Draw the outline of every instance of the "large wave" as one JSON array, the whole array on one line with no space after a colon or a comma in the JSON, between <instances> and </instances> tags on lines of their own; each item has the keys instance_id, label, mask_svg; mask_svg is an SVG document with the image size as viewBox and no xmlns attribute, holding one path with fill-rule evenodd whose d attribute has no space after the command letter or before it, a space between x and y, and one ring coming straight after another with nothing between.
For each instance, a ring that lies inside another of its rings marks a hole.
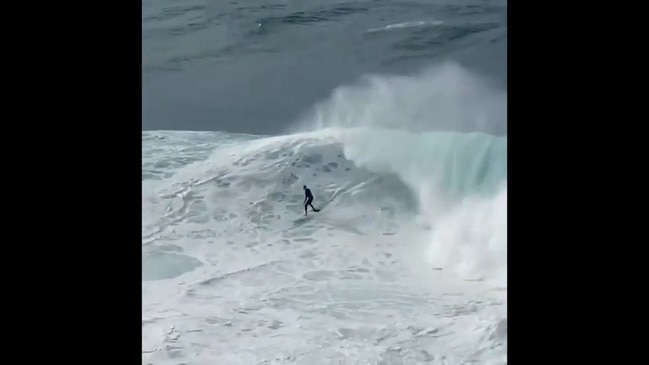
<instances>
[{"instance_id":1,"label":"large wave","mask_svg":"<svg viewBox=\"0 0 649 365\"><path fill-rule=\"evenodd\" d=\"M506 286L507 206L507 177L506 92L487 80L472 73L453 63L445 63L411 76L371 76L359 84L337 88L330 99L316 106L310 115L301 120L299 128L335 128L337 139L342 142L345 155L357 165L375 172L394 174L409 187L418 204L419 222L431 229L429 255L432 264L453 269L464 278L494 280L497 285Z\"/></svg>"},{"instance_id":2,"label":"large wave","mask_svg":"<svg viewBox=\"0 0 649 365\"><path fill-rule=\"evenodd\" d=\"M431 132L418 134L394 130L376 130L339 130L338 138L342 143L345 156L358 166L378 173L396 175L410 190L416 200L419 223L430 230L428 253L433 266L454 269L461 277L469 279L489 279L501 286L506 286L507 204L507 139L478 133Z\"/></svg>"},{"instance_id":3,"label":"large wave","mask_svg":"<svg viewBox=\"0 0 649 365\"><path fill-rule=\"evenodd\" d=\"M264 223L264 212L276 209L300 209L301 185L313 186L319 202L328 202L334 211L357 211L355 221L346 222L346 228L360 229L371 227L385 229L394 221L407 221L413 214L421 232L409 236L422 241L424 251L416 254L428 255L431 266L450 270L464 278L492 280L496 285L506 287L507 223L507 137L487 134L486 130L495 130L504 124L505 92L492 88L455 65L436 68L421 75L403 78L375 78L373 83L338 89L330 100L319 104L311 119L304 119L301 126L312 130L283 136L239 139L225 146L220 135L217 149L210 157L179 170L169 182L174 186L164 192L169 196L177 195L184 199L190 189L206 186L213 190L197 194L208 200L195 206L228 206L227 198L233 192L241 199L245 194L256 201L227 214L255 217L251 222ZM427 92L442 97L441 112L424 97ZM473 131L440 131L445 123L458 122L461 130L473 127ZM294 223L275 219L274 230ZM191 207L179 200L177 209L189 212ZM417 102L407 98L404 90L408 90ZM181 219L167 211L164 216ZM161 222L147 222L159 227ZM341 222L350 217L338 217ZM169 204L159 208L169 209Z\"/></svg>"}]
</instances>

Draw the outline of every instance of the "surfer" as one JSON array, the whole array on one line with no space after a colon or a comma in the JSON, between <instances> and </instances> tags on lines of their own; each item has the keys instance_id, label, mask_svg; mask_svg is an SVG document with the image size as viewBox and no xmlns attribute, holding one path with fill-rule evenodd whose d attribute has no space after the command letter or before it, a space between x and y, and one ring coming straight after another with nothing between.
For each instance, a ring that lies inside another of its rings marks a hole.
<instances>
[{"instance_id":1,"label":"surfer","mask_svg":"<svg viewBox=\"0 0 649 365\"><path fill-rule=\"evenodd\" d=\"M318 212L320 210L315 209L312 204L313 198L313 196L310 190L311 189L308 189L306 185L305 186L304 184L303 189L305 193L304 207L305 211L305 217L307 214L307 207L310 206L314 212Z\"/></svg>"}]
</instances>

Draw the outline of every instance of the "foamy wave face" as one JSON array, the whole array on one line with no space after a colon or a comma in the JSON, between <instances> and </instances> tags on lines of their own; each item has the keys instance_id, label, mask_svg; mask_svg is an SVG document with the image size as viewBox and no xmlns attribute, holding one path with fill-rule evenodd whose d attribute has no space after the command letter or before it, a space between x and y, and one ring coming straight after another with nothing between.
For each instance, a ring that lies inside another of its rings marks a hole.
<instances>
[{"instance_id":1,"label":"foamy wave face","mask_svg":"<svg viewBox=\"0 0 649 365\"><path fill-rule=\"evenodd\" d=\"M506 336L503 332L502 298L494 298L480 285L447 280L447 274L471 256L438 250L444 270L438 271L424 259L426 248L421 248L432 233L412 224L425 197L405 182L405 176L389 170L409 165L363 148L341 130L336 130L239 142L215 149L212 155L180 167L171 177L143 181L143 313L143 350L146 363L257 363L277 361L322 364L353 358L374 362L474 361L480 363L506 358ZM324 210L304 218L302 185L308 185L316 195L315 206ZM455 210L446 211L439 222L454 221ZM469 249L482 249L478 238L465 245ZM445 234L439 242L440 247L451 242ZM389 169L377 171L381 159ZM423 174L441 170L412 169ZM377 136L389 136L390 131L377 131ZM450 233L460 235L465 226ZM357 163L365 156L368 164Z\"/></svg>"},{"instance_id":2,"label":"foamy wave face","mask_svg":"<svg viewBox=\"0 0 649 365\"><path fill-rule=\"evenodd\" d=\"M327 220L331 224L345 226L353 225L355 230L389 229L391 219L406 214L414 214L416 205L408 188L396 177L379 175L356 166L344 156L341 143L327 133L319 133L269 138L243 142L236 146L219 148L210 158L193 163L179 170L162 186L148 182L143 183L143 220L146 243L164 230L160 228L174 225L190 216L199 221L209 219L209 211L213 209L221 211L218 216L223 218L222 224L228 216L241 218L250 217L250 223L260 229L260 221L272 221L275 228L269 226L267 230L280 229L294 223L283 214L275 216L277 212L289 210L296 214L302 211L303 185L308 185L316 196L314 205L338 211ZM249 203L241 205L242 200Z\"/></svg>"},{"instance_id":3,"label":"foamy wave face","mask_svg":"<svg viewBox=\"0 0 649 365\"><path fill-rule=\"evenodd\" d=\"M409 187L417 202L417 220L422 227L433 230L430 240L431 264L455 272L461 277L467 279L493 280L496 286L506 286L506 247L507 243L506 192L502 187L506 184L507 172L507 138L475 134L439 133L414 134L408 132L358 129L354 130L338 130L339 136L343 141L346 156L358 166L375 172L393 174Z\"/></svg>"},{"instance_id":4,"label":"foamy wave face","mask_svg":"<svg viewBox=\"0 0 649 365\"><path fill-rule=\"evenodd\" d=\"M434 223L430 247L428 255L431 264L436 267L442 267L453 270L462 278L472 280L486 280L499 287L507 288L507 190L505 186L498 195L488 198L468 198Z\"/></svg>"},{"instance_id":5,"label":"foamy wave face","mask_svg":"<svg viewBox=\"0 0 649 365\"><path fill-rule=\"evenodd\" d=\"M408 187L415 198L418 212L417 220L421 226L433 230L431 240L431 260L437 265L451 269L464 278L494 279L497 284L506 286L506 190L501 190L507 179L507 137L496 137L506 131L506 92L486 80L451 62L438 65L413 76L371 76L357 84L337 88L329 99L315 107L302 125L308 128L332 128L337 138L342 142L345 155L359 167L381 174L394 174Z\"/></svg>"},{"instance_id":6,"label":"foamy wave face","mask_svg":"<svg viewBox=\"0 0 649 365\"><path fill-rule=\"evenodd\" d=\"M424 229L432 229L430 252L432 266L454 271L466 279L494 279L496 285L503 286L506 269L506 193L499 190L506 181L506 138L481 135L469 135L442 133L415 134L387 130L337 129L307 134L256 140L228 148L219 149L210 159L192 164L176 173L177 182L163 193L171 199L154 198L159 204L145 204L160 211L150 210L143 218L147 242L161 232L160 227L172 225L190 216L196 221L208 220L211 209L220 212L214 216L225 221L230 217L250 217L250 223L261 229L271 222L277 230L294 224L274 212L287 210L300 211L301 185L309 185L317 195L316 205L327 204L327 209L337 212L327 216L327 221L332 227L358 232L379 231L392 234L402 222L414 218ZM236 209L222 209L231 198L251 195L251 205L244 205ZM158 215L161 220L152 221L148 218Z\"/></svg>"}]
</instances>

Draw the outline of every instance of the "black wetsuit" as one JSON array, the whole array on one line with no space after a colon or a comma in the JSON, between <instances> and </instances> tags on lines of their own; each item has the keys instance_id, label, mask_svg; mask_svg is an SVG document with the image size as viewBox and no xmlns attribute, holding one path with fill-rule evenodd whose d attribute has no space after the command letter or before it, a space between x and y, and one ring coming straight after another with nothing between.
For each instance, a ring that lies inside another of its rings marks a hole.
<instances>
[{"instance_id":1,"label":"black wetsuit","mask_svg":"<svg viewBox=\"0 0 649 365\"><path fill-rule=\"evenodd\" d=\"M307 213L307 207L310 206L313 210L314 211L318 211L312 206L313 196L309 188L305 189L305 204L304 202L305 216Z\"/></svg>"}]
</instances>

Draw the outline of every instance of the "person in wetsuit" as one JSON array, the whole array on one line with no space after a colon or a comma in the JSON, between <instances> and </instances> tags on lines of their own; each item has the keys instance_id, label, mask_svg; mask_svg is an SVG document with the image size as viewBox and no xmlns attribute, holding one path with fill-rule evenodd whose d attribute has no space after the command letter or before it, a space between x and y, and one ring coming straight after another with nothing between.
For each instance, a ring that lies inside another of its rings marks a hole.
<instances>
[{"instance_id":1,"label":"person in wetsuit","mask_svg":"<svg viewBox=\"0 0 649 365\"><path fill-rule=\"evenodd\" d=\"M306 185L302 187L305 193L304 207L305 211L305 215L307 215L307 207L310 206L314 212L318 212L320 210L315 209L313 205L312 206L313 196L310 190L311 189L308 189Z\"/></svg>"}]
</instances>

